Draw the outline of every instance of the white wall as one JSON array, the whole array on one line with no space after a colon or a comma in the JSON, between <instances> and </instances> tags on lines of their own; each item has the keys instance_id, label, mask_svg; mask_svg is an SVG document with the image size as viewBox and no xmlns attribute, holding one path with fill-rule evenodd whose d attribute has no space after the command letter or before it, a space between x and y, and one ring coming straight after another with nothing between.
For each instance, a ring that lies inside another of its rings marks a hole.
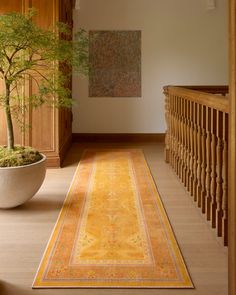
<instances>
[{"instance_id":1,"label":"white wall","mask_svg":"<svg viewBox=\"0 0 236 295\"><path fill-rule=\"evenodd\" d=\"M78 133L161 133L165 131L163 86L171 84L181 85L228 84L228 69L227 0L217 0L217 9L210 11L206 9L207 0L80 0L80 10L74 12L74 28L82 27L88 30L142 30L142 98L136 98L104 98L98 97L94 98L88 97L88 79L73 78L73 97L77 102L73 110L74 115L73 132Z\"/></svg>"}]
</instances>

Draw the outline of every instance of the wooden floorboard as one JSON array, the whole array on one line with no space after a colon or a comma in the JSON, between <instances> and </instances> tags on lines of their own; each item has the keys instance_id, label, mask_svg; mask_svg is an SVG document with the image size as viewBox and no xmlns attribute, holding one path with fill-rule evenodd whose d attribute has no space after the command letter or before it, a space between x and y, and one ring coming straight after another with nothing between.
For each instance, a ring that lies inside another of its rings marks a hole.
<instances>
[{"instance_id":1,"label":"wooden floorboard","mask_svg":"<svg viewBox=\"0 0 236 295\"><path fill-rule=\"evenodd\" d=\"M83 144L74 144L65 160L63 168L55 169L48 169L46 179L43 186L36 196L29 202L22 206L13 210L0 210L0 295L42 295L67 294L96 295L132 295L136 294L159 295L193 295L227 295L227 248L223 247L221 240L216 237L214 232L183 187L170 166L164 162L164 145L156 143L119 143ZM83 149L92 147L129 147L142 148L144 152L165 207L186 263L195 286L195 290L134 289L56 289L32 290L31 286L42 256L61 208Z\"/></svg>"}]
</instances>

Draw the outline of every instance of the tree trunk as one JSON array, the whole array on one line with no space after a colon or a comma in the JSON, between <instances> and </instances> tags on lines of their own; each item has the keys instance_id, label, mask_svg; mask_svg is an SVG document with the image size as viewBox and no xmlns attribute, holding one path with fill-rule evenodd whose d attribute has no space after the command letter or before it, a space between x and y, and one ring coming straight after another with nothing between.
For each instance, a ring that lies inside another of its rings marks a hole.
<instances>
[{"instance_id":1,"label":"tree trunk","mask_svg":"<svg viewBox=\"0 0 236 295\"><path fill-rule=\"evenodd\" d=\"M13 126L11 113L10 106L10 85L6 85L6 90L5 107L5 111L7 127L7 148L10 149L14 149L14 137Z\"/></svg>"}]
</instances>

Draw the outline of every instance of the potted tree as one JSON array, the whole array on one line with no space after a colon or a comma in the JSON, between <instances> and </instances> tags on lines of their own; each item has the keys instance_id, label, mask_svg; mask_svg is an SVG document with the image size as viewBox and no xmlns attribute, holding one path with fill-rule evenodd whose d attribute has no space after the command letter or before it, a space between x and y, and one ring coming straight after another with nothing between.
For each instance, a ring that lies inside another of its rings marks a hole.
<instances>
[{"instance_id":1,"label":"potted tree","mask_svg":"<svg viewBox=\"0 0 236 295\"><path fill-rule=\"evenodd\" d=\"M39 27L32 21L36 12L32 9L25 15L13 12L4 15L0 15L0 107L4 112L6 122L7 134L7 144L4 146L0 146L0 208L8 208L17 206L28 200L38 191L45 177L45 156L41 154L33 148L20 146L15 145L14 134L13 121L18 123L23 132L25 131L24 120L24 115L28 108L38 107L44 104L55 105L59 107L70 107L72 103L70 90L66 87L67 81L70 77L70 71L64 69L72 68L78 73L83 74L87 74L88 70L88 37L86 32L82 29L75 34L73 40L71 40L71 31L65 24L58 24L57 27L50 30L45 30ZM37 92L27 96L23 96L20 90L29 81L37 87Z\"/></svg>"}]
</instances>

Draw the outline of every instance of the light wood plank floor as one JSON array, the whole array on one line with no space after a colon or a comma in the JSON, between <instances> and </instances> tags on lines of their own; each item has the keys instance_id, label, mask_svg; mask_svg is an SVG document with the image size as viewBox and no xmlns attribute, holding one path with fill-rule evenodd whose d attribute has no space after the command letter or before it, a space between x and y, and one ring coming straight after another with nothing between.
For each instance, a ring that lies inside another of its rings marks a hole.
<instances>
[{"instance_id":1,"label":"light wood plank floor","mask_svg":"<svg viewBox=\"0 0 236 295\"><path fill-rule=\"evenodd\" d=\"M220 239L215 238L215 234L181 184L170 166L164 162L164 148L162 144L151 143L127 144L93 144L74 144L69 152L62 169L49 169L43 186L36 196L28 203L18 208L11 210L0 210L0 295L27 295L31 294L38 295L68 294L95 295L116 295L120 294L127 295L135 294L140 295L165 294L176 295L227 295L227 248L223 247ZM85 147L135 147L142 148L148 162L179 244L188 268L195 286L195 290L131 289L54 289L32 290L31 286L40 261L65 197L82 151Z\"/></svg>"}]
</instances>

